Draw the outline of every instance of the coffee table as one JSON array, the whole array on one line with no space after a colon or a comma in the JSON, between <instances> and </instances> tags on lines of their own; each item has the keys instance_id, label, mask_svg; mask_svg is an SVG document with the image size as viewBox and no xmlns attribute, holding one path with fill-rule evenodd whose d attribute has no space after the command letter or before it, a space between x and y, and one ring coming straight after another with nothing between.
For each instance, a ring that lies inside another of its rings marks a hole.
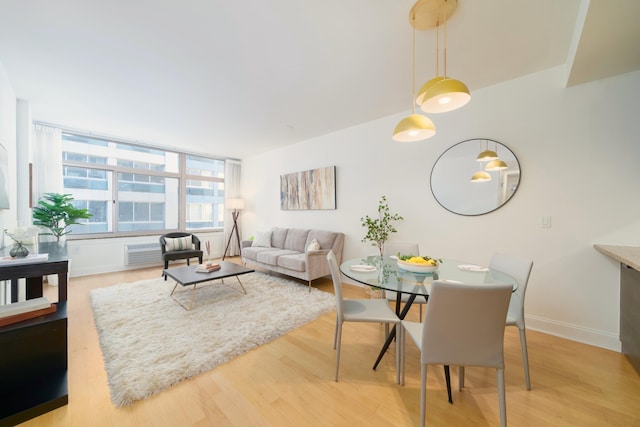
<instances>
[{"instance_id":1,"label":"coffee table","mask_svg":"<svg viewBox=\"0 0 640 427\"><path fill-rule=\"evenodd\" d=\"M222 283L224 283L224 278L231 277L236 277L245 295L247 293L238 276L249 273L254 272L255 270L230 262L224 261L220 261L221 268L213 272L207 273L196 272L197 265L187 266L168 269L164 269L163 273L172 278L176 283L170 295L177 303L187 310L191 310L194 301L196 288L197 284L218 279L222 279ZM186 287L193 285L192 296L190 304L188 308L185 306L173 296L178 284Z\"/></svg>"}]
</instances>

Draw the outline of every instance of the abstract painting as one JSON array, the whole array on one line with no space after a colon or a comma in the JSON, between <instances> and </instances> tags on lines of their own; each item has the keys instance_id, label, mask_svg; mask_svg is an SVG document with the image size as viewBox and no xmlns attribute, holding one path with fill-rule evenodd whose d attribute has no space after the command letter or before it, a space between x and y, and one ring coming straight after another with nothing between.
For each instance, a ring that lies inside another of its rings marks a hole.
<instances>
[{"instance_id":1,"label":"abstract painting","mask_svg":"<svg viewBox=\"0 0 640 427\"><path fill-rule=\"evenodd\" d=\"M335 166L328 167L303 171L280 176L280 188L281 210L336 210L336 191Z\"/></svg>"}]
</instances>

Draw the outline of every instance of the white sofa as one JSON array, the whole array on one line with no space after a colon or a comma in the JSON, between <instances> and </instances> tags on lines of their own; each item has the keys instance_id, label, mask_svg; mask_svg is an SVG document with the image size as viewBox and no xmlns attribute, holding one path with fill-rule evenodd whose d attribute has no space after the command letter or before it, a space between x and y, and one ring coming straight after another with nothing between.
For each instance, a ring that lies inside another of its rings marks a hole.
<instances>
[{"instance_id":1,"label":"white sofa","mask_svg":"<svg viewBox=\"0 0 640 427\"><path fill-rule=\"evenodd\" d=\"M326 254L332 249L340 263L341 262L344 242L344 233L313 229L275 228L266 233L262 233L252 241L246 240L241 242L242 260L245 264L280 273L308 281L310 291L312 280L330 275ZM317 249L308 250L314 241L318 242Z\"/></svg>"}]
</instances>

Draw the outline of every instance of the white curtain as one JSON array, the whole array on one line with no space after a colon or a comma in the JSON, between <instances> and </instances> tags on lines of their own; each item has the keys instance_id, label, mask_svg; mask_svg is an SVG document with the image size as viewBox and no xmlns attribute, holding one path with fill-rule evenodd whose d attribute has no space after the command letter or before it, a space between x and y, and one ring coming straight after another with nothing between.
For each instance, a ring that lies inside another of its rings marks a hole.
<instances>
[{"instance_id":1,"label":"white curtain","mask_svg":"<svg viewBox=\"0 0 640 427\"><path fill-rule=\"evenodd\" d=\"M32 163L33 185L32 189L33 205L36 206L38 199L45 193L62 193L64 188L63 183L62 158L62 148L61 129L50 127L34 123L33 128L31 153Z\"/></svg>"},{"instance_id":2,"label":"white curtain","mask_svg":"<svg viewBox=\"0 0 640 427\"><path fill-rule=\"evenodd\" d=\"M239 198L241 198L240 192L241 174L241 165L240 161L227 159L225 162L225 175L224 179L225 191L225 200ZM233 219L230 210L225 211L224 231L225 241L224 239L225 248L228 242L229 244L228 250L226 254L228 256L233 256L240 255L240 249L238 245L234 234L229 242L229 240L233 226ZM243 236L240 232L238 223L238 231L241 241ZM239 218L237 222L241 222Z\"/></svg>"}]
</instances>

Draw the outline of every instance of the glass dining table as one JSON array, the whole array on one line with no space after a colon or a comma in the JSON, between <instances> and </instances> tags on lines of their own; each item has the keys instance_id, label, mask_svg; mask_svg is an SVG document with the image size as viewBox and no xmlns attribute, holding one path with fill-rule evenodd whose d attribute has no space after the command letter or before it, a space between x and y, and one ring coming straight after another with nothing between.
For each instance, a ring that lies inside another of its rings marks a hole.
<instances>
[{"instance_id":1,"label":"glass dining table","mask_svg":"<svg viewBox=\"0 0 640 427\"><path fill-rule=\"evenodd\" d=\"M340 269L343 275L357 282L369 286L395 292L396 296L395 310L400 319L404 319L416 298L428 299L431 283L436 280L453 283L478 284L511 283L515 292L518 285L517 281L510 276L493 269L452 259L443 259L436 270L431 273L417 273L406 271L398 267L395 257L366 256L347 260L341 264ZM386 340L373 367L374 371L394 338L396 331L394 326ZM408 294L406 302L402 306L402 294Z\"/></svg>"}]
</instances>

